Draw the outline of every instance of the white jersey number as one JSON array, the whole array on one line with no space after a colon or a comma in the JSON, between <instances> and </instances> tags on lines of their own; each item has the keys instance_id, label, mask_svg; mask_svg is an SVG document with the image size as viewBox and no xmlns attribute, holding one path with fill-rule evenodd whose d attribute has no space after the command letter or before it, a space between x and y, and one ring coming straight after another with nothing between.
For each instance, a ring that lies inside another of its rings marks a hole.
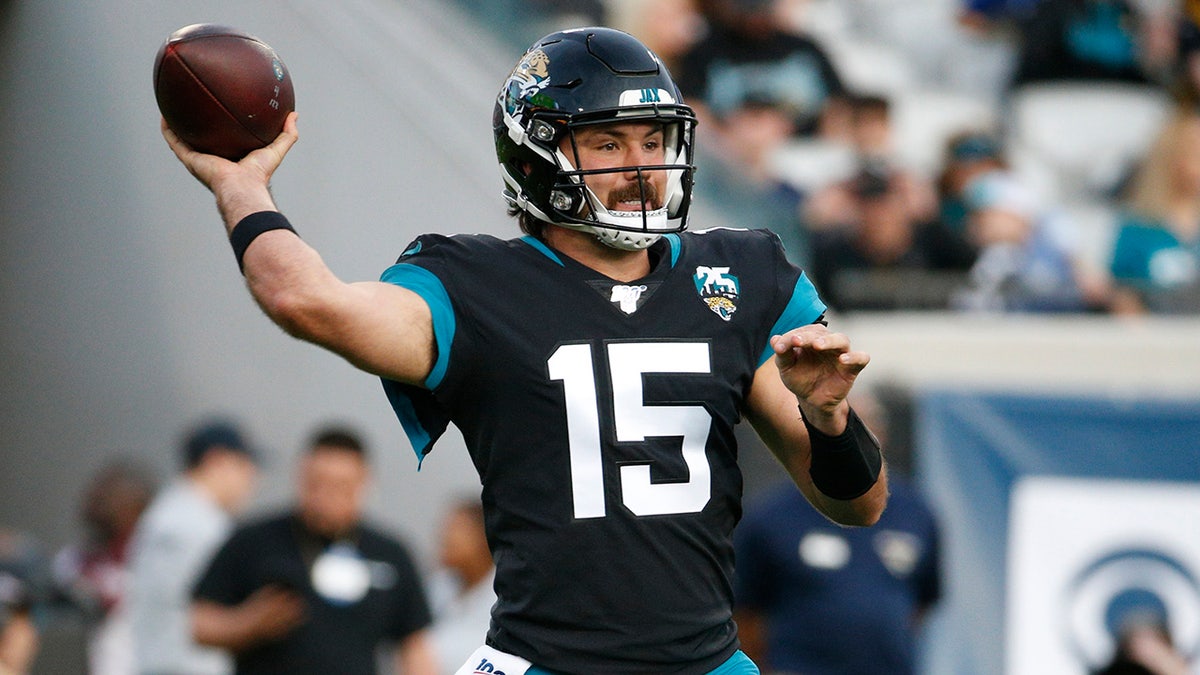
<instances>
[{"instance_id":1,"label":"white jersey number","mask_svg":"<svg viewBox=\"0 0 1200 675\"><path fill-rule=\"evenodd\" d=\"M622 502L633 514L642 516L700 512L709 501L711 490L710 469L705 450L712 420L707 410L699 405L644 405L643 376L647 373L689 373L707 374L711 372L709 348L706 343L692 342L676 343L655 342L651 343L612 343L607 348L613 394L614 423L617 442L642 442L651 437L682 437L682 454L690 476L686 482L652 484L650 462L620 466ZM599 406L591 344L570 344L559 347L548 361L550 379L563 382L565 398L575 518L596 518L606 516L600 432Z\"/></svg>"}]
</instances>

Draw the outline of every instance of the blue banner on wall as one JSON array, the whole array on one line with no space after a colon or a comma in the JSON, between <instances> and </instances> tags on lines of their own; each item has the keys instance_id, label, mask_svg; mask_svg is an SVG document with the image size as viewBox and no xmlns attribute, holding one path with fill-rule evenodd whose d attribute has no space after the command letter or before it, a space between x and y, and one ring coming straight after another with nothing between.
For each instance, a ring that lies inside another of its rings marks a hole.
<instances>
[{"instance_id":1,"label":"blue banner on wall","mask_svg":"<svg viewBox=\"0 0 1200 675\"><path fill-rule=\"evenodd\" d=\"M1135 610L1160 614L1180 649L1195 656L1200 649L1200 401L1044 397L953 391L931 391L918 394L916 409L917 479L942 519L947 594L931 631L926 662L938 674L1005 675L1040 673L1084 675L1110 657L1121 620Z\"/></svg>"}]
</instances>

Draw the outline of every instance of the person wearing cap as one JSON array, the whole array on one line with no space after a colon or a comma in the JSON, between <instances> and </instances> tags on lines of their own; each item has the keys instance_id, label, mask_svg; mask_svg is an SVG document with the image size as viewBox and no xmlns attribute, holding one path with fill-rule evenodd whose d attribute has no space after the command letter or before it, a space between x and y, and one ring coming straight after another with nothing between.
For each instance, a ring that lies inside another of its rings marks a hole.
<instances>
[{"instance_id":1,"label":"person wearing cap","mask_svg":"<svg viewBox=\"0 0 1200 675\"><path fill-rule=\"evenodd\" d=\"M849 207L845 219L836 224L811 229L813 281L831 307L841 311L860 311L944 309L953 288L961 286L966 270L973 264L973 253L963 239L936 220L922 218L909 206L902 174L886 164L867 163L839 189L844 190Z\"/></svg>"},{"instance_id":2,"label":"person wearing cap","mask_svg":"<svg viewBox=\"0 0 1200 675\"><path fill-rule=\"evenodd\" d=\"M845 127L848 122L848 109L843 104L846 87L832 60L820 43L784 23L781 0L709 0L699 5L709 25L709 33L680 57L677 81L681 92L695 110L702 123L711 125L718 137L727 135L724 129L728 116L740 110L773 109L790 124L793 136L810 138L824 135L828 130Z\"/></svg>"},{"instance_id":3,"label":"person wearing cap","mask_svg":"<svg viewBox=\"0 0 1200 675\"><path fill-rule=\"evenodd\" d=\"M957 232L965 232L970 213L966 200L966 188L975 178L991 172L1008 170L1008 164L997 138L989 132L978 130L964 130L949 136L944 148L940 173L937 178L937 187L940 203L940 218L944 224Z\"/></svg>"},{"instance_id":4,"label":"person wearing cap","mask_svg":"<svg viewBox=\"0 0 1200 675\"><path fill-rule=\"evenodd\" d=\"M224 420L210 420L199 425L189 433L182 446L184 469L179 478L156 497L137 525L132 546L129 597L137 672L146 675L223 675L233 670L226 653L197 645L192 639L189 613L191 588L200 571L231 531L234 517L248 503L257 480L257 457L237 426Z\"/></svg>"}]
</instances>

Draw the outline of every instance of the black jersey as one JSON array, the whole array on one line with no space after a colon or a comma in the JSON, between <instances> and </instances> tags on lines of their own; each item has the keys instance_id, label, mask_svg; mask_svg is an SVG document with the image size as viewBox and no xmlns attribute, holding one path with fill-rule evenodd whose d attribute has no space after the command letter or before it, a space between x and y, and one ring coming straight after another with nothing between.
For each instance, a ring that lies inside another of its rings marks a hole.
<instances>
[{"instance_id":1,"label":"black jersey","mask_svg":"<svg viewBox=\"0 0 1200 675\"><path fill-rule=\"evenodd\" d=\"M633 283L616 282L529 237L506 241L483 235L420 236L382 278L420 293L432 310L438 358L422 389L385 380L384 389L422 459L449 421L461 431L481 480L487 533L496 561L497 602L487 643L551 670L568 673L627 673L668 672L705 673L730 657L738 645L731 616L732 530L739 518L742 487L734 431L757 368L771 355L769 336L817 320L826 308L805 276L787 261L777 236L767 231L718 229L666 236L652 248L652 273Z\"/></svg>"}]
</instances>

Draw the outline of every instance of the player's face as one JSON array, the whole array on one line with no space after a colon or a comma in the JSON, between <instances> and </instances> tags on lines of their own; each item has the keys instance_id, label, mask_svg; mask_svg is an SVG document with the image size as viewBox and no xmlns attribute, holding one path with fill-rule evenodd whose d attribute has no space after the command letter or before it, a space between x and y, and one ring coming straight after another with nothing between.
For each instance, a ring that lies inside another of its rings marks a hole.
<instances>
[{"instance_id":1,"label":"player's face","mask_svg":"<svg viewBox=\"0 0 1200 675\"><path fill-rule=\"evenodd\" d=\"M564 154L576 163L577 168L585 170L625 168L619 171L587 175L583 180L605 207L611 211L632 211L660 209L667 179L666 171L637 171L635 167L665 164L664 135L661 123L628 122L583 127L575 131L573 147L570 138L564 140L561 148Z\"/></svg>"},{"instance_id":2,"label":"player's face","mask_svg":"<svg viewBox=\"0 0 1200 675\"><path fill-rule=\"evenodd\" d=\"M309 529L318 534L334 537L344 534L356 525L360 519L368 481L368 472L363 458L358 454L341 449L317 448L306 457L301 468L299 491L299 505L301 517Z\"/></svg>"}]
</instances>

